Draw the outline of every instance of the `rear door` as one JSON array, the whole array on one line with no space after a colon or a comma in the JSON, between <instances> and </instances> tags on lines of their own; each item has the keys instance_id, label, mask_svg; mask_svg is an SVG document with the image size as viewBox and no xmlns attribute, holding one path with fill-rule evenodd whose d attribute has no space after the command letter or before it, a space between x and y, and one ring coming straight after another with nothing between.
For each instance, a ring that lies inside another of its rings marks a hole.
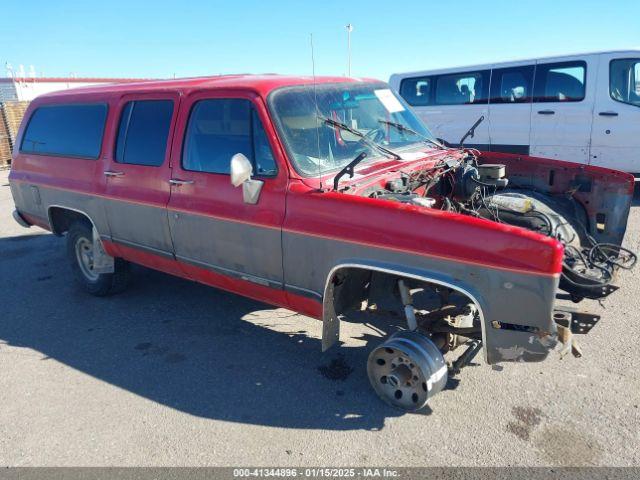
<instances>
[{"instance_id":1,"label":"rear door","mask_svg":"<svg viewBox=\"0 0 640 480\"><path fill-rule=\"evenodd\" d=\"M533 80L535 67L532 62L515 62L492 69L488 120L491 151L524 154L529 154L531 118L531 105L533 90Z\"/></svg>"},{"instance_id":2,"label":"rear door","mask_svg":"<svg viewBox=\"0 0 640 480\"><path fill-rule=\"evenodd\" d=\"M170 226L176 257L185 273L193 279L236 291L251 281L253 298L263 298L266 291L275 296L269 299L275 303L281 303L278 294L284 298L281 241L281 230L285 209L285 198L288 175L281 159L276 161L276 137L261 99L252 93L198 92L184 99L179 121L180 129L177 133L172 156L173 173L169 211ZM235 153L242 153L253 162L253 178L264 181L257 204L248 204L243 201L242 187L233 187L230 181L230 160ZM257 286L266 287L271 290L261 289Z\"/></svg>"},{"instance_id":3,"label":"rear door","mask_svg":"<svg viewBox=\"0 0 640 480\"><path fill-rule=\"evenodd\" d=\"M626 54L604 54L600 57L596 101L592 131L591 164L625 171L638 174L640 169L640 52L630 52Z\"/></svg>"},{"instance_id":4,"label":"rear door","mask_svg":"<svg viewBox=\"0 0 640 480\"><path fill-rule=\"evenodd\" d=\"M179 97L177 93L123 95L117 106L117 127L109 149L107 166L103 173L106 178L106 194L105 209L112 239L120 248L131 247L167 257L174 258L166 211L170 193L170 170L169 161L172 132L178 110Z\"/></svg>"},{"instance_id":5,"label":"rear door","mask_svg":"<svg viewBox=\"0 0 640 480\"><path fill-rule=\"evenodd\" d=\"M531 114L531 155L588 164L594 102L594 96L597 71L597 56L571 57L556 62L540 61L536 67L533 107Z\"/></svg>"}]
</instances>

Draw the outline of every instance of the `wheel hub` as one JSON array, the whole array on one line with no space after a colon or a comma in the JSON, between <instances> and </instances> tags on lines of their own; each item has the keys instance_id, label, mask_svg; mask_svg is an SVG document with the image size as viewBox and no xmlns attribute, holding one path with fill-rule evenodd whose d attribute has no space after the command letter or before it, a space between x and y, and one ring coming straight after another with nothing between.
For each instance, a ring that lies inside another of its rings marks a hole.
<instances>
[{"instance_id":1,"label":"wheel hub","mask_svg":"<svg viewBox=\"0 0 640 480\"><path fill-rule=\"evenodd\" d=\"M447 380L447 368L442 354L431 340L419 333L411 331L403 331L395 334L371 352L367 368L370 381L377 394L386 402L396 407L411 411L420 409L426 405L427 400L443 389Z\"/></svg>"},{"instance_id":2,"label":"wheel hub","mask_svg":"<svg viewBox=\"0 0 640 480\"><path fill-rule=\"evenodd\" d=\"M98 279L98 274L94 270L93 247L93 242L85 237L79 237L76 242L75 246L76 258L81 271L85 277L91 281L94 281Z\"/></svg>"}]
</instances>

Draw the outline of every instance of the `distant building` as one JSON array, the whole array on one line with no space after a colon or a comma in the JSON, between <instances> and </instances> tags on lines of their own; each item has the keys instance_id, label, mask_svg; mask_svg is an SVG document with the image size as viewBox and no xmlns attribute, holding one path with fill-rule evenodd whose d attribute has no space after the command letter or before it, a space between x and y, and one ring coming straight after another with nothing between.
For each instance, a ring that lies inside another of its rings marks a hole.
<instances>
[{"instance_id":1,"label":"distant building","mask_svg":"<svg viewBox=\"0 0 640 480\"><path fill-rule=\"evenodd\" d=\"M45 93L91 85L110 83L120 83L137 81L140 79L116 78L79 78L71 77L67 78L27 77L5 77L0 79L0 102L21 101L31 101L36 97Z\"/></svg>"}]
</instances>

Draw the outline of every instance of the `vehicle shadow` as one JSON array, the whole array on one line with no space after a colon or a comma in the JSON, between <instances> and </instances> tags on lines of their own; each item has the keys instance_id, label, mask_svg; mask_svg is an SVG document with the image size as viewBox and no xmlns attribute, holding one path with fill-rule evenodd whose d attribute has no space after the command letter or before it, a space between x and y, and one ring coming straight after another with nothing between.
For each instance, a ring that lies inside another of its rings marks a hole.
<instances>
[{"instance_id":1,"label":"vehicle shadow","mask_svg":"<svg viewBox=\"0 0 640 480\"><path fill-rule=\"evenodd\" d=\"M65 255L64 240L48 234L0 238L0 278L4 279L0 294L3 313L0 317L0 350L8 346L29 348L42 353L42 360L53 359L103 381L178 410L201 417L270 426L340 430L357 429L382 429L386 419L403 413L381 403L369 386L366 374L366 360L369 350L365 347L335 348L323 354L317 337L321 325L283 309L278 309L235 295L140 267L134 267L133 282L128 292L112 297L96 298L82 291L74 282ZM378 343L381 338L363 333L363 340ZM273 316L281 319L280 326L274 323ZM309 330L315 330L316 337L309 336Z\"/></svg>"}]
</instances>

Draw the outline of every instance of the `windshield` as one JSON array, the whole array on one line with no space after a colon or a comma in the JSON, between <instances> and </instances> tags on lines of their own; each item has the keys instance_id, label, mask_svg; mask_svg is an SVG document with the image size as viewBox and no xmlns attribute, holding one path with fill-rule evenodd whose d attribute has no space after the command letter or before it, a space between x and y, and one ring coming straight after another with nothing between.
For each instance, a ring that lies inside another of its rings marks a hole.
<instances>
[{"instance_id":1,"label":"windshield","mask_svg":"<svg viewBox=\"0 0 640 480\"><path fill-rule=\"evenodd\" d=\"M384 156L393 157L393 153L415 147L434 148L434 144L425 143L433 140L433 136L407 105L384 84L343 83L339 84L326 84L284 88L274 92L270 98L270 106L294 166L299 173L310 176L341 169L364 151L367 155L364 163ZM385 148L376 148L376 144Z\"/></svg>"}]
</instances>

